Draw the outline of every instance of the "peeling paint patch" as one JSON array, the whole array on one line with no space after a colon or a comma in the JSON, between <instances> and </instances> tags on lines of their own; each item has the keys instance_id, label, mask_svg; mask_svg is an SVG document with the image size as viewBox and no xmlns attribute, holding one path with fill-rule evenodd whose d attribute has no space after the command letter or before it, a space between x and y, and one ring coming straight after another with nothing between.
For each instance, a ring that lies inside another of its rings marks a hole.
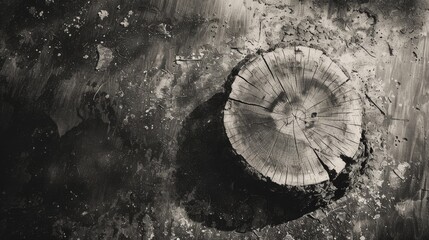
<instances>
[{"instance_id":1,"label":"peeling paint patch","mask_svg":"<svg viewBox=\"0 0 429 240\"><path fill-rule=\"evenodd\" d=\"M96 70L101 71L106 70L110 64L113 59L113 53L110 49L99 44L98 46L97 44L97 50L99 58L98 61L96 68Z\"/></svg>"}]
</instances>

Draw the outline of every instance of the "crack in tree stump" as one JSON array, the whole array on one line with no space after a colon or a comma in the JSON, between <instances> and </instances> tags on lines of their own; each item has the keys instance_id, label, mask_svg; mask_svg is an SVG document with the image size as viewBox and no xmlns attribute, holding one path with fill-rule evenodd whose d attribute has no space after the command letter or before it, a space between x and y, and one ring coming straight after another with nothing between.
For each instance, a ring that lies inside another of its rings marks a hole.
<instances>
[{"instance_id":1,"label":"crack in tree stump","mask_svg":"<svg viewBox=\"0 0 429 240\"><path fill-rule=\"evenodd\" d=\"M295 47L293 48L278 48L272 51L255 56L241 67L232 84L230 93L224 109L224 126L231 145L237 154L242 156L246 162L256 172L278 184L299 186L317 184L328 180L336 176L347 165L343 159L353 157L358 150L361 136L362 108L359 96L348 82L350 78L341 68L321 51L306 47Z\"/></svg>"}]
</instances>

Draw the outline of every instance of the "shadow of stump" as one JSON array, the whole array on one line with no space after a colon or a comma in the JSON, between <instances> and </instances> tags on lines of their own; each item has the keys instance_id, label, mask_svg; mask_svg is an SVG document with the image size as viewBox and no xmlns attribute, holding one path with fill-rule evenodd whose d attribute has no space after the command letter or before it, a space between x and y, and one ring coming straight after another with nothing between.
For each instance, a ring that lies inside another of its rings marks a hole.
<instances>
[{"instance_id":1,"label":"shadow of stump","mask_svg":"<svg viewBox=\"0 0 429 240\"><path fill-rule=\"evenodd\" d=\"M216 94L207 101L197 107L185 120L178 137L179 148L176 157L177 166L175 184L178 201L185 209L190 219L201 223L206 226L228 231L246 232L269 225L277 225L300 217L343 197L348 191L359 183L359 178L365 171L368 162L371 158L372 149L368 146L364 132L362 132L359 149L353 159L341 155L342 160L346 163L346 167L336 176L330 175L330 180L315 185L299 186L281 186L255 172L232 147L226 133L223 121L223 113L235 76L243 65L253 57L249 55L232 70L225 85L225 92Z\"/></svg>"},{"instance_id":2,"label":"shadow of stump","mask_svg":"<svg viewBox=\"0 0 429 240\"><path fill-rule=\"evenodd\" d=\"M333 182L327 182L315 185L299 187L290 187L280 186L267 179L262 179L249 171L240 156L235 154L227 137L223 125L223 109L227 98L226 94L218 93L206 102L196 108L187 118L179 135L179 149L177 156L176 189L180 202L185 208L190 218L207 226L223 230L235 230L239 232L245 232L256 228L283 223L300 217L325 205L331 200L341 197L349 184L346 176L339 176L341 188L335 187Z\"/></svg>"}]
</instances>

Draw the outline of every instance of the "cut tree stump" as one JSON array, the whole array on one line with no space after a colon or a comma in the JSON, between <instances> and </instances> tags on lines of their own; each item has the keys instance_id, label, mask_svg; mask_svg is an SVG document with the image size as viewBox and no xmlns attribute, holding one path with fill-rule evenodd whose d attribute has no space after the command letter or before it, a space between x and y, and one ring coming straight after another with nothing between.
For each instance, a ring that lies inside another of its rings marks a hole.
<instances>
[{"instance_id":1,"label":"cut tree stump","mask_svg":"<svg viewBox=\"0 0 429 240\"><path fill-rule=\"evenodd\" d=\"M237 154L242 156L247 163L258 173L276 183L282 185L309 185L323 182L338 174L345 166L344 157L352 158L358 150L361 136L362 110L361 102L358 95L349 83L350 79L341 68L321 51L306 47L295 47L293 48L278 48L273 51L258 55L243 65L232 83L231 90L224 112L224 124L226 132L232 146Z\"/></svg>"}]
</instances>

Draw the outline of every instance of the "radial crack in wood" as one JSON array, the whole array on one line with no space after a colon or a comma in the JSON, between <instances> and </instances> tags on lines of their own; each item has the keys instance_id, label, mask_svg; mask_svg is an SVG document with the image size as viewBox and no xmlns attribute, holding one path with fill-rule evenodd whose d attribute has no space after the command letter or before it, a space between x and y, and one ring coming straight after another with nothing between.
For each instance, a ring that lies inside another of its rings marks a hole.
<instances>
[{"instance_id":1,"label":"radial crack in wood","mask_svg":"<svg viewBox=\"0 0 429 240\"><path fill-rule=\"evenodd\" d=\"M224 112L224 125L231 144L237 154L241 155L250 167L263 176L269 178L274 182L281 185L308 185L320 183L329 180L330 176L338 174L346 165L341 156L353 157L358 150L361 135L362 109L360 98L350 83L350 79L341 68L321 51L306 47L297 47L293 48L278 48L272 51L255 56L241 67L231 86L231 90Z\"/></svg>"}]
</instances>

